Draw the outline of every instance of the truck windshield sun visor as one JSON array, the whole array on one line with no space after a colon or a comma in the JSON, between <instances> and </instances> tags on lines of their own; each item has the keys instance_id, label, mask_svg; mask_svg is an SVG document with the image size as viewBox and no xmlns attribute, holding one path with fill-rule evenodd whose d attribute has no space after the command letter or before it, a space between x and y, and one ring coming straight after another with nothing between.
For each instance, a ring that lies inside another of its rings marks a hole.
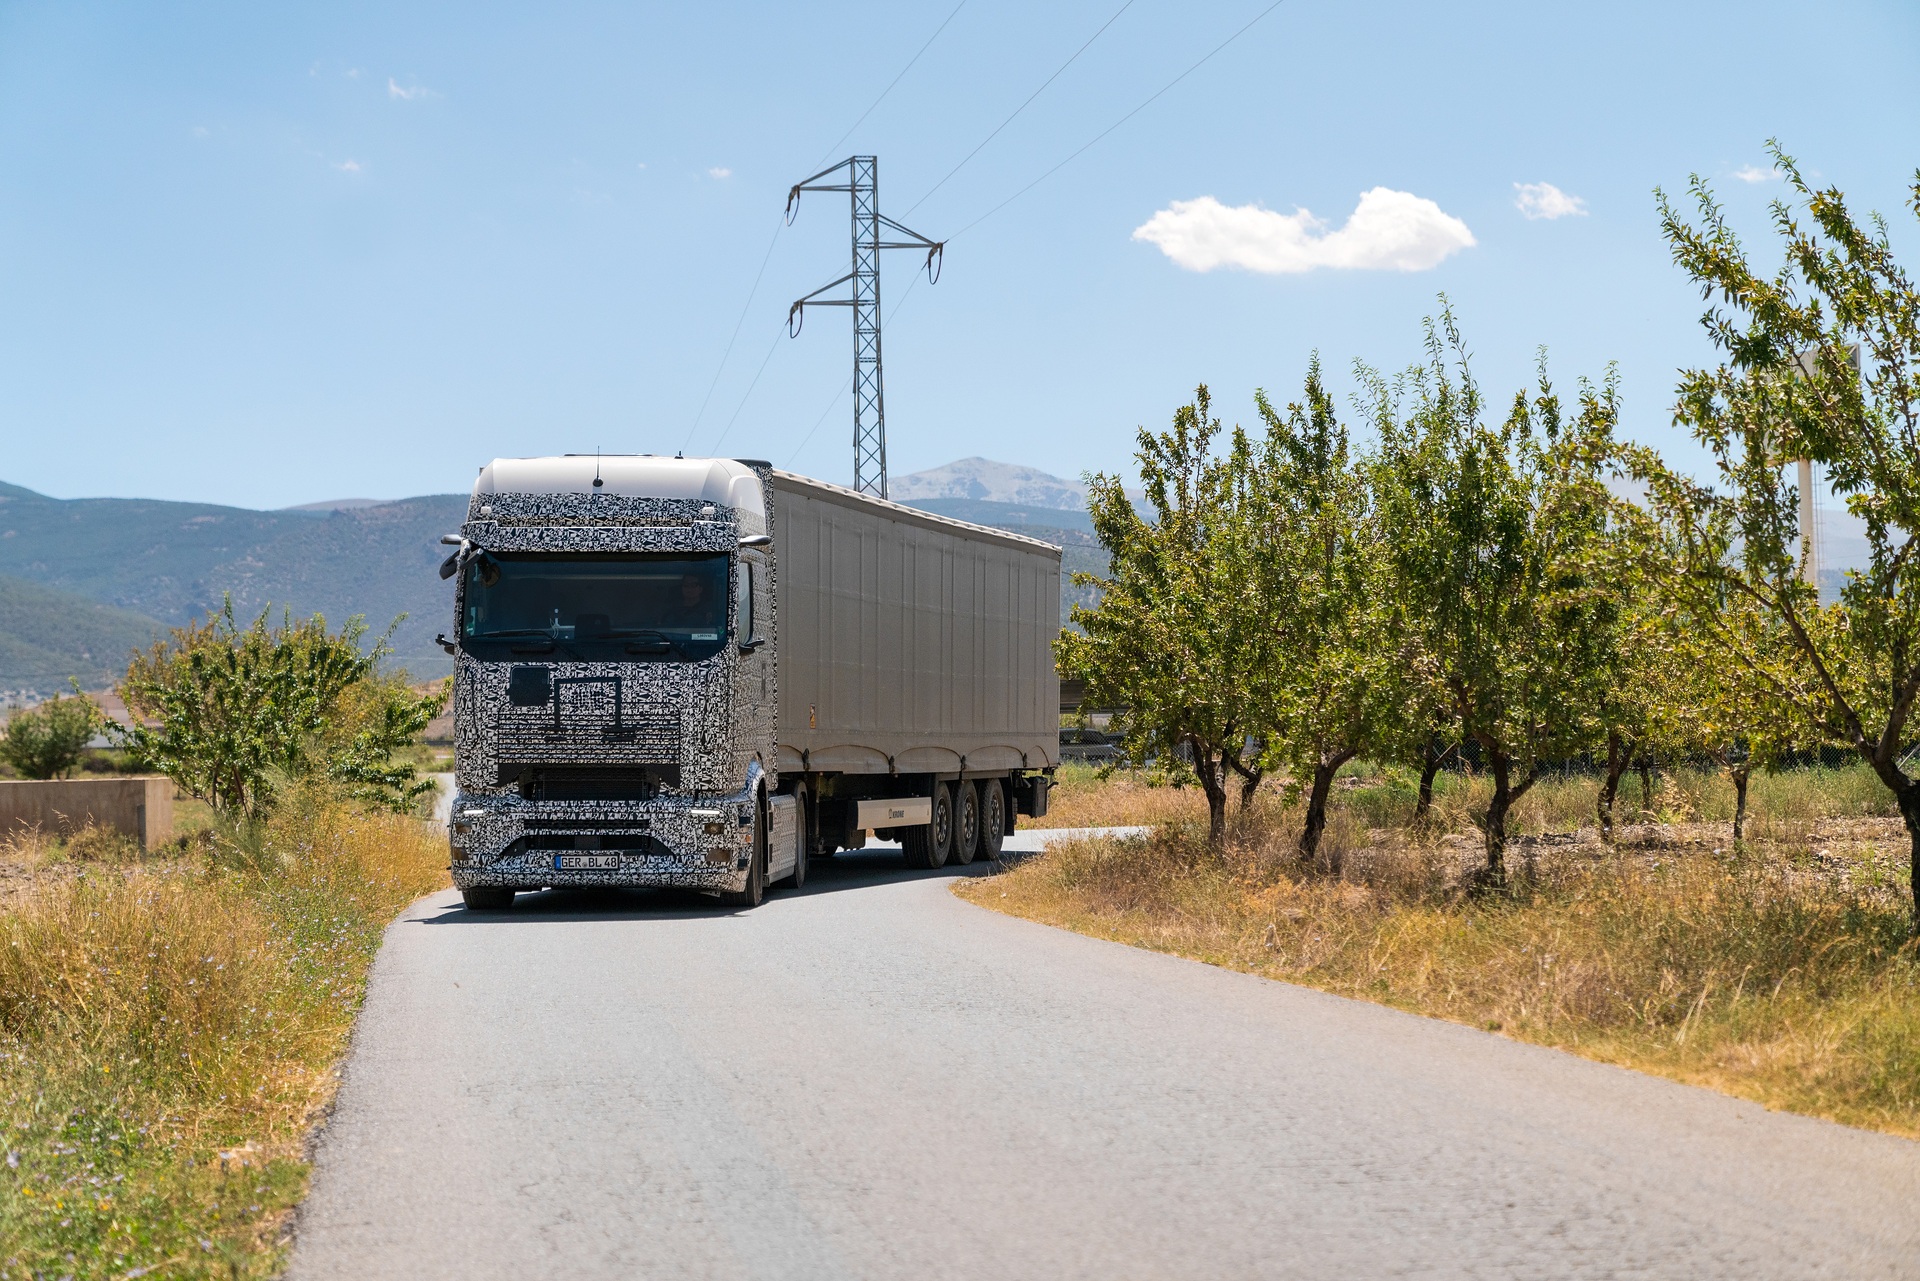
<instances>
[{"instance_id":1,"label":"truck windshield sun visor","mask_svg":"<svg viewBox=\"0 0 1920 1281\"><path fill-rule=\"evenodd\" d=\"M491 553L468 563L463 581L462 640L478 657L507 657L543 640L581 660L699 661L718 652L726 637L730 557L726 553L688 554Z\"/></svg>"}]
</instances>

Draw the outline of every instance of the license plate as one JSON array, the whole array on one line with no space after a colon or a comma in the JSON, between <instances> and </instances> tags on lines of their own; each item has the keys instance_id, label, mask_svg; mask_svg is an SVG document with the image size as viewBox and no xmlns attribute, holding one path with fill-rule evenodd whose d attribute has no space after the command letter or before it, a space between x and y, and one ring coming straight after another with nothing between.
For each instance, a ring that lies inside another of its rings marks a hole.
<instances>
[{"instance_id":1,"label":"license plate","mask_svg":"<svg viewBox=\"0 0 1920 1281\"><path fill-rule=\"evenodd\" d=\"M555 870L617 870L623 865L620 853L613 853L598 853L556 854L554 862Z\"/></svg>"}]
</instances>

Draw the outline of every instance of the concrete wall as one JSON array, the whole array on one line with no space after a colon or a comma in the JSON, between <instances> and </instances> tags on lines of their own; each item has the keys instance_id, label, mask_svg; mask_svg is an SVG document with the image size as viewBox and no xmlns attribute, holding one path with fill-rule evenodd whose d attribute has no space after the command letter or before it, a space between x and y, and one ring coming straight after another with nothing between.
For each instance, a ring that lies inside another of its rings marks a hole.
<instances>
[{"instance_id":1,"label":"concrete wall","mask_svg":"<svg viewBox=\"0 0 1920 1281\"><path fill-rule=\"evenodd\" d=\"M0 835L20 827L37 825L50 834L68 835L92 822L132 836L148 849L173 839L173 781L163 776L124 778L0 782Z\"/></svg>"}]
</instances>

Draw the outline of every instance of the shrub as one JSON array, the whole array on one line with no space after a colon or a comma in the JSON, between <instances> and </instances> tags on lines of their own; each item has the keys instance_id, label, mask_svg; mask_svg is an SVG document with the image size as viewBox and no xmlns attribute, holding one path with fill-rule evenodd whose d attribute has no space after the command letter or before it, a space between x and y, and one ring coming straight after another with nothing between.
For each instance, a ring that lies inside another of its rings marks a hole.
<instances>
[{"instance_id":1,"label":"shrub","mask_svg":"<svg viewBox=\"0 0 1920 1281\"><path fill-rule=\"evenodd\" d=\"M0 740L0 758L28 779L49 779L69 775L82 758L87 744L102 724L98 710L89 699L77 694L58 697L33 707L14 711Z\"/></svg>"}]
</instances>

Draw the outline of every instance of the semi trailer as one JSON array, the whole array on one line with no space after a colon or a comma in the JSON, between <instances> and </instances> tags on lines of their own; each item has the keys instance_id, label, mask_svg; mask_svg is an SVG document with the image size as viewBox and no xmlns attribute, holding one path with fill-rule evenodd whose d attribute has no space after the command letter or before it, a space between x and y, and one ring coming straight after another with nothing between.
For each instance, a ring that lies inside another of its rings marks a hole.
<instances>
[{"instance_id":1,"label":"semi trailer","mask_svg":"<svg viewBox=\"0 0 1920 1281\"><path fill-rule=\"evenodd\" d=\"M910 867L997 856L1018 815L1044 816L1059 754L1058 684L1051 647L1058 628L1060 551L1047 543L915 510L750 460L571 455L495 461L482 469L441 576L455 580L456 629L438 639L456 657L453 696L457 782L449 826L452 877L470 911L507 909L516 892L566 886L683 888L707 892L734 906L757 906L769 885L803 885L811 861L879 839L899 839Z\"/></svg>"}]
</instances>

